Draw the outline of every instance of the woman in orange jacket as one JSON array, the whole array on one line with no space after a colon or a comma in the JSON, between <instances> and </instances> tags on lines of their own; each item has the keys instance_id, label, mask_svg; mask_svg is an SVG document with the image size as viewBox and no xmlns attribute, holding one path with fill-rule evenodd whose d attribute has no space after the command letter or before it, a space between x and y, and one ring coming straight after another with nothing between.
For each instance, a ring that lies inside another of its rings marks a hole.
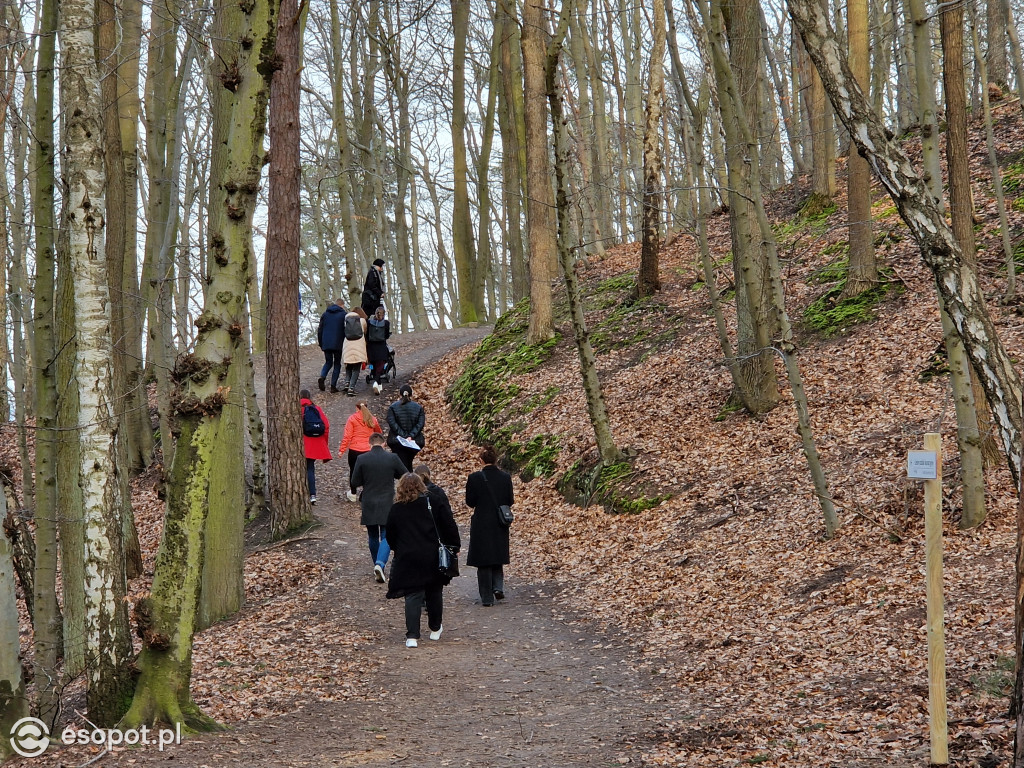
<instances>
[{"instance_id":1,"label":"woman in orange jacket","mask_svg":"<svg viewBox=\"0 0 1024 768\"><path fill-rule=\"evenodd\" d=\"M370 450L369 438L372 433L382 433L382 429L378 421L369 410L365 400L361 400L356 405L357 409L347 420L338 452L339 458L348 450L348 455L350 490L347 495L348 501L357 501L355 490L351 484L352 471L358 456Z\"/></svg>"}]
</instances>

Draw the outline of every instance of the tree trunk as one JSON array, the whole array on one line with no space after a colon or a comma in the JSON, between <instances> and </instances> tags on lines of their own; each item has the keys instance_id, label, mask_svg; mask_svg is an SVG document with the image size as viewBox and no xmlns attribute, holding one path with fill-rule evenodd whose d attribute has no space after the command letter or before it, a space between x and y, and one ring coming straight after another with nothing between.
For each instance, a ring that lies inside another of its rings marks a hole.
<instances>
[{"instance_id":1,"label":"tree trunk","mask_svg":"<svg viewBox=\"0 0 1024 768\"><path fill-rule=\"evenodd\" d=\"M526 171L525 131L523 108L523 76L518 27L504 2L497 4L500 39L501 88L498 113L501 136L503 177L503 210L507 223L512 302L516 303L529 294L529 280L526 255L522 235L522 205L525 199L524 190Z\"/></svg>"},{"instance_id":2,"label":"tree trunk","mask_svg":"<svg viewBox=\"0 0 1024 768\"><path fill-rule=\"evenodd\" d=\"M59 711L58 661L63 651L62 615L55 593L58 557L57 532L58 511L56 466L59 435L57 428L57 373L55 359L54 317L55 273L54 234L56 229L54 191L54 83L55 37L57 29L57 0L44 0L41 7L32 160L35 169L33 195L36 244L35 255L36 268L34 290L34 381L36 405L35 466L36 505L35 509L36 545L33 604L33 666L38 698L39 717L52 728Z\"/></svg>"},{"instance_id":3,"label":"tree trunk","mask_svg":"<svg viewBox=\"0 0 1024 768\"><path fill-rule=\"evenodd\" d=\"M469 0L451 0L454 35L454 43L452 67L452 134L454 189L452 223L452 243L457 275L459 317L461 323L472 323L478 320L478 307L474 295L474 277L477 267L473 238L468 188L468 169L465 141L466 124L465 91L466 78L465 69L467 38L468 34Z\"/></svg>"},{"instance_id":4,"label":"tree trunk","mask_svg":"<svg viewBox=\"0 0 1024 768\"><path fill-rule=\"evenodd\" d=\"M751 182L750 191L760 235L767 249L772 295L780 322L781 339L778 347L784 361L797 412L797 427L824 519L826 538L831 538L839 527L839 521L832 502L831 495L814 441L807 400L797 360L791 325L784 306L784 295L781 272L775 247L774 235L763 206L763 196L760 183L759 153L752 150L749 155L751 162L750 176ZM725 87L720 95L723 107L728 103L730 115L740 129L746 144L753 148L755 143L750 121L746 115L743 101L738 91L736 78L732 76L722 42L724 38L720 19L717 15L707 16L707 7L701 2L700 6L708 29L711 52L717 70L729 73L724 82Z\"/></svg>"},{"instance_id":5,"label":"tree trunk","mask_svg":"<svg viewBox=\"0 0 1024 768\"><path fill-rule=\"evenodd\" d=\"M568 190L568 178L570 149L558 80L558 60L571 12L572 1L563 4L558 26L547 50L545 68L545 86L551 113L555 162L556 198L558 225L557 245L560 263L566 286L573 328L589 414L602 464L608 466L622 460L614 441L597 372L596 356L590 343L583 310L570 240L572 228L570 220L570 202Z\"/></svg>"},{"instance_id":6,"label":"tree trunk","mask_svg":"<svg viewBox=\"0 0 1024 768\"><path fill-rule=\"evenodd\" d=\"M136 210L127 207L124 155L122 144L118 81L123 75L119 62L117 31L120 20L112 0L97 0L98 23L96 55L101 77L101 93L105 104L113 106L102 111L106 209L105 244L108 291L110 298L110 334L113 351L111 362L112 405L118 425L117 454L115 461L122 470L116 475L120 487L117 495L123 507L117 511L123 526L123 543L127 578L134 578L142 573L142 555L135 524L129 489L129 411L132 395L127 382L129 353L126 344L126 303L123 289L125 265L129 253L134 254L136 249Z\"/></svg>"},{"instance_id":7,"label":"tree trunk","mask_svg":"<svg viewBox=\"0 0 1024 768\"><path fill-rule=\"evenodd\" d=\"M12 728L17 721L28 715L29 710L21 668L19 621L14 574L12 545L0 526L0 732L5 737L0 740L0 760L12 756L11 741ZM6 496L0 492L0 520L7 516Z\"/></svg>"},{"instance_id":8,"label":"tree trunk","mask_svg":"<svg viewBox=\"0 0 1024 768\"><path fill-rule=\"evenodd\" d=\"M945 142L947 163L949 204L953 234L961 248L965 264L976 270L977 266L973 225L973 205L967 141L967 113L963 50L964 10L962 5L945 6L939 17L943 54L944 101L947 126ZM968 364L964 370L971 380L977 429L986 466L994 466L1001 458L986 396L977 376L972 375Z\"/></svg>"},{"instance_id":9,"label":"tree trunk","mask_svg":"<svg viewBox=\"0 0 1024 768\"><path fill-rule=\"evenodd\" d=\"M528 207L527 218L530 283L530 321L527 338L529 344L540 343L553 337L552 280L555 274L556 241L555 222L553 217L554 205L547 140L547 119L545 77L546 40L549 36L544 7L540 0L526 0L523 4L522 39L527 166L527 191Z\"/></svg>"},{"instance_id":10,"label":"tree trunk","mask_svg":"<svg viewBox=\"0 0 1024 768\"><path fill-rule=\"evenodd\" d=\"M986 134L986 143L997 209L999 214L1001 237L1007 271L1007 283L1004 301L1009 302L1014 299L1016 291L1016 267L1010 235L1010 230L1003 191L1002 176L995 145L992 116L988 85L989 82L985 59L981 56L975 16L972 8L969 12L972 37L972 46L974 50L978 73L981 83L981 96Z\"/></svg>"},{"instance_id":11,"label":"tree trunk","mask_svg":"<svg viewBox=\"0 0 1024 768\"><path fill-rule=\"evenodd\" d=\"M1007 9L1008 5L1007 0L986 0L986 25L985 36L987 47L985 54L985 64L990 82L1005 90L1009 81L1006 51L1006 41L1008 21Z\"/></svg>"},{"instance_id":12,"label":"tree trunk","mask_svg":"<svg viewBox=\"0 0 1024 768\"><path fill-rule=\"evenodd\" d=\"M660 184L662 171L659 137L662 101L664 97L664 74L663 63L666 39L666 21L664 0L654 0L652 11L654 44L651 54L643 139L643 160L644 190L641 258L637 284L637 297L651 296L660 289L659 263L662 192Z\"/></svg>"},{"instance_id":13,"label":"tree trunk","mask_svg":"<svg viewBox=\"0 0 1024 768\"><path fill-rule=\"evenodd\" d=\"M77 349L74 380L89 384L79 388L79 483L82 489L82 516L84 520L86 586L85 625L89 679L87 702L91 721L105 728L118 721L133 685L128 665L132 652L125 601L126 589L120 512L122 503L117 465L112 465L109 457L117 455L117 426L113 403L111 359L111 319L105 251L105 204L101 138L102 130L100 80L96 65L93 33L97 17L94 4L85 0L65 0L61 7L60 44L62 56L60 90L62 111L67 117L62 144L64 151L62 165L68 199L67 214L61 226L67 230L75 290L74 300Z\"/></svg>"},{"instance_id":14,"label":"tree trunk","mask_svg":"<svg viewBox=\"0 0 1024 768\"><path fill-rule=\"evenodd\" d=\"M736 394L747 410L754 414L766 413L778 404L779 395L772 351L772 312L770 304L770 280L761 238L755 230L756 216L753 205L751 153L758 152L758 146L745 144L738 116L728 99L718 99L726 141L726 161L728 177L730 228L733 250L733 267L736 286L738 367L741 384ZM731 64L737 71L738 89L742 99L745 94L751 103L743 102L747 114L757 114L759 107L751 76L755 70L760 38L756 5L740 0L730 6L728 37L736 43L729 47ZM719 91L724 92L733 74L730 65L713 56L712 66ZM715 1L710 10L711 18L717 18L724 9ZM724 50L725 40L718 43Z\"/></svg>"},{"instance_id":15,"label":"tree trunk","mask_svg":"<svg viewBox=\"0 0 1024 768\"><path fill-rule=\"evenodd\" d=\"M1021 382L988 314L984 294L973 271L964 269L962 254L952 232L907 158L889 137L881 120L872 109L855 81L823 13L811 0L790 0L789 11L825 84L835 110L889 193L922 251L922 257L934 274L949 313L988 396L1014 481L1019 484L1021 464Z\"/></svg>"},{"instance_id":16,"label":"tree trunk","mask_svg":"<svg viewBox=\"0 0 1024 768\"><path fill-rule=\"evenodd\" d=\"M123 721L124 728L157 722L182 723L198 730L215 726L192 701L189 692L193 637L199 618L199 586L210 589L214 571L206 569L208 535L229 547L231 561L220 572L229 576L218 595L226 602L241 597L241 525L245 501L242 429L244 425L242 386L246 352L244 348L246 282L254 256L251 239L252 221L259 184L271 68L264 53L273 49L277 7L272 3L243 4L217 3L211 32L214 43L214 88L212 93L214 153L211 166L210 255L203 313L197 321L196 352L178 358L174 374L181 392L174 409L181 429L170 472L164 529L155 566L151 597L135 608L143 647L138 659L140 675L131 708ZM222 615L207 601L206 616ZM296 290L289 295L294 316Z\"/></svg>"},{"instance_id":17,"label":"tree trunk","mask_svg":"<svg viewBox=\"0 0 1024 768\"><path fill-rule=\"evenodd\" d=\"M299 389L298 332L295 300L298 290L300 219L300 145L299 122L300 66L299 12L297 0L282 0L277 29L276 57L281 67L274 73L271 85L270 138L271 155L267 247L268 314L267 321L267 367L275 373L267 380L268 462L272 534L280 538L308 524L312 519L302 446L301 422L296 404Z\"/></svg>"},{"instance_id":18,"label":"tree trunk","mask_svg":"<svg viewBox=\"0 0 1024 768\"><path fill-rule=\"evenodd\" d=\"M878 274L873 242L873 225L871 215L871 176L867 160L851 147L848 158L848 172L847 189L848 195L849 263L847 279L841 298L852 298L878 285ZM867 11L867 0L847 0L848 20L847 25L849 57L851 69L862 89L868 89L870 81L870 56Z\"/></svg>"}]
</instances>

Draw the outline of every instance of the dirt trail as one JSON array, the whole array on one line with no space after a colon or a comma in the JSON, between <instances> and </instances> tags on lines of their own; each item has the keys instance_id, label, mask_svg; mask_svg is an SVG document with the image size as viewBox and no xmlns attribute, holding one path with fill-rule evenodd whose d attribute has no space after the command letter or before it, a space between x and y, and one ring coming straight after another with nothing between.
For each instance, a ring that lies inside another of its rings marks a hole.
<instances>
[{"instance_id":1,"label":"dirt trail","mask_svg":"<svg viewBox=\"0 0 1024 768\"><path fill-rule=\"evenodd\" d=\"M552 601L553 585L519 581L514 564L508 569L506 601L488 609L478 603L474 569L463 566L463 573L445 592L444 634L438 643L427 640L426 619L419 649L405 649L402 600L384 600L385 586L374 582L363 528L358 525L358 507L344 500L342 463L336 460L326 472L318 468L318 515L325 524L310 541L292 544L306 556L336 563L308 612L311 621L363 626L370 640L365 646L339 648L337 653L361 655L380 667L367 675L379 694L375 700L307 702L291 714L241 723L228 732L193 737L161 754L152 749L133 749L104 757L101 765L166 766L447 766L555 768L574 765L611 766L640 763L641 735L648 731L639 677L628 666L630 650L622 638L596 635L579 616L565 616ZM396 338L399 377L379 399L368 393L372 409L381 417L386 404L397 398L397 386L453 348L480 338L488 331L481 328L407 334ZM357 398L318 394L332 424L331 443L335 445ZM302 385L314 390L322 355L315 347L301 351ZM326 632L323 641L328 647L333 638ZM455 499L462 489L449 489Z\"/></svg>"}]
</instances>

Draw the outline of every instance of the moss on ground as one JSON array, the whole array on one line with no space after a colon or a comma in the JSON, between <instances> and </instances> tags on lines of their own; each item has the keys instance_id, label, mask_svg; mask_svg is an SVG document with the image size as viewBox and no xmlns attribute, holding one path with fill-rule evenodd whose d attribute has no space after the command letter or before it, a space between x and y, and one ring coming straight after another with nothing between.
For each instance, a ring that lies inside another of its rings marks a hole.
<instances>
[{"instance_id":1,"label":"moss on ground","mask_svg":"<svg viewBox=\"0 0 1024 768\"><path fill-rule=\"evenodd\" d=\"M596 463L578 461L558 480L557 487L566 499L581 506L588 506L593 503L601 504L609 514L636 514L655 507L670 498L671 494L646 496L642 483L637 483L638 475L630 458L618 463L606 466Z\"/></svg>"},{"instance_id":2,"label":"moss on ground","mask_svg":"<svg viewBox=\"0 0 1024 768\"><path fill-rule=\"evenodd\" d=\"M874 319L876 307L891 293L899 292L902 288L891 280L892 272L883 269L879 275L880 283L855 297L841 298L847 282L849 264L847 259L840 259L817 271L811 280L822 283L830 282L835 283L803 311L803 322L806 327L828 337L844 333L852 326Z\"/></svg>"},{"instance_id":3,"label":"moss on ground","mask_svg":"<svg viewBox=\"0 0 1024 768\"><path fill-rule=\"evenodd\" d=\"M532 477L552 472L559 442L552 436L539 436L524 443L515 440L515 434L523 428L523 424L510 424L509 413L522 389L514 383L513 377L533 371L545 362L560 339L558 335L543 343L532 345L526 343L529 303L525 300L520 302L497 322L493 332L485 338L465 363L461 373L448 390L448 398L454 410L469 428L475 442L492 444L518 467L528 467Z\"/></svg>"}]
</instances>

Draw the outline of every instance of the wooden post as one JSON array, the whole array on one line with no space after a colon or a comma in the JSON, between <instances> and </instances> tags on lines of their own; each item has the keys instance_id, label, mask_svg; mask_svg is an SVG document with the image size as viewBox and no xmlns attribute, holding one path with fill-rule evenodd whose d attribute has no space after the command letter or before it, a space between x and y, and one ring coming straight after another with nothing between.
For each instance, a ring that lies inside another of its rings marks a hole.
<instances>
[{"instance_id":1,"label":"wooden post","mask_svg":"<svg viewBox=\"0 0 1024 768\"><path fill-rule=\"evenodd\" d=\"M927 433L924 439L924 450L936 453L936 478L924 481L926 556L927 624L931 765L948 765L948 747L945 654L944 638L943 570L942 555L943 542L942 511L942 481L941 436L936 433Z\"/></svg>"}]
</instances>

